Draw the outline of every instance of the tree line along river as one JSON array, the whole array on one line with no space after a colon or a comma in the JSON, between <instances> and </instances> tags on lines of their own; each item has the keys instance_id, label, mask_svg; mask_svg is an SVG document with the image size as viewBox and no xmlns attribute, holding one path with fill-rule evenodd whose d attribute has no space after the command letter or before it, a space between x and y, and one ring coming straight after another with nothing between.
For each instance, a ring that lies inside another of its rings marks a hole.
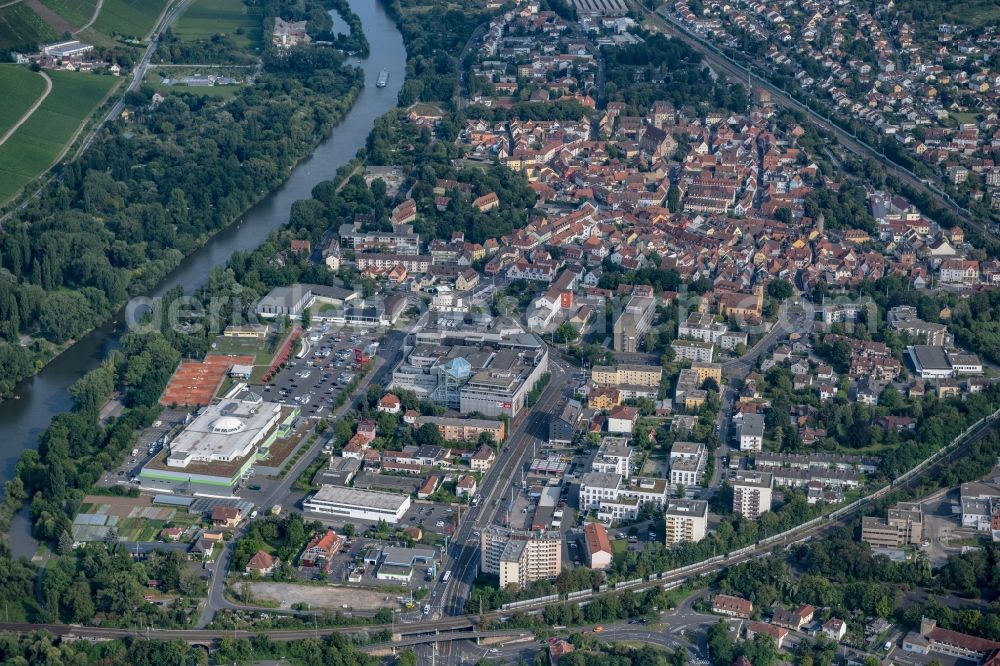
<instances>
[{"instance_id":1,"label":"tree line along river","mask_svg":"<svg viewBox=\"0 0 1000 666\"><path fill-rule=\"evenodd\" d=\"M331 133L310 155L298 164L284 184L246 212L238 222L214 236L203 246L184 260L149 296L159 296L180 285L188 293L204 284L213 269L224 265L234 252L255 249L276 228L287 222L293 202L309 198L315 185L334 177L338 169L352 159L363 146L378 117L395 107L404 76L406 56L403 40L393 21L376 1L369 0L350 0L351 9L360 17L367 40L372 46L370 56L356 62L364 71L365 86L353 106ZM110 321L88 334L51 362L39 373L18 385L13 392L20 398L0 402L0 484L13 477L17 462L25 450L37 446L37 438L56 414L71 409L68 387L87 372L98 366L119 343L124 315L122 310ZM17 556L32 556L36 547L25 510L13 520L9 535L12 551ZM391 72L386 87L376 87L376 80L383 69Z\"/></svg>"}]
</instances>

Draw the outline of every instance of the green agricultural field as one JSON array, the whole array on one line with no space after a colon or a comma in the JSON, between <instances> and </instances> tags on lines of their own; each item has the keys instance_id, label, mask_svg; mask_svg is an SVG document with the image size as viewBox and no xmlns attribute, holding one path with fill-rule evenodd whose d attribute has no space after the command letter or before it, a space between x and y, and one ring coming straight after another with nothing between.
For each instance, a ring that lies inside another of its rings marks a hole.
<instances>
[{"instance_id":1,"label":"green agricultural field","mask_svg":"<svg viewBox=\"0 0 1000 666\"><path fill-rule=\"evenodd\" d=\"M25 67L11 64L0 65L0 88L4 93L4 102L0 107L0 136L7 132L22 116L26 111L39 97L45 89L45 80L38 74Z\"/></svg>"},{"instance_id":2,"label":"green agricultural field","mask_svg":"<svg viewBox=\"0 0 1000 666\"><path fill-rule=\"evenodd\" d=\"M100 14L94 24L93 28L108 35L118 35L126 37L144 38L148 34L167 3L167 0L104 0Z\"/></svg>"},{"instance_id":3,"label":"green agricultural field","mask_svg":"<svg viewBox=\"0 0 1000 666\"><path fill-rule=\"evenodd\" d=\"M53 71L49 73L53 83L52 91L42 104L0 149L0 202L8 199L27 183L36 177L53 163L84 121L89 117L98 104L121 79L113 77L71 72Z\"/></svg>"},{"instance_id":4,"label":"green agricultural field","mask_svg":"<svg viewBox=\"0 0 1000 666\"><path fill-rule=\"evenodd\" d=\"M44 5L78 28L82 27L88 23L92 17L97 4L97 0L40 0Z\"/></svg>"},{"instance_id":5,"label":"green agricultural field","mask_svg":"<svg viewBox=\"0 0 1000 666\"><path fill-rule=\"evenodd\" d=\"M58 38L58 34L29 7L23 3L0 8L0 52L5 52L11 50L32 50L37 44L47 41L52 41Z\"/></svg>"},{"instance_id":6,"label":"green agricultural field","mask_svg":"<svg viewBox=\"0 0 1000 666\"><path fill-rule=\"evenodd\" d=\"M247 6L240 0L196 0L179 19L173 29L174 34L182 39L192 41L209 38L218 34L224 34L232 37L235 43L244 48L261 46L262 27L258 16L249 14Z\"/></svg>"}]
</instances>

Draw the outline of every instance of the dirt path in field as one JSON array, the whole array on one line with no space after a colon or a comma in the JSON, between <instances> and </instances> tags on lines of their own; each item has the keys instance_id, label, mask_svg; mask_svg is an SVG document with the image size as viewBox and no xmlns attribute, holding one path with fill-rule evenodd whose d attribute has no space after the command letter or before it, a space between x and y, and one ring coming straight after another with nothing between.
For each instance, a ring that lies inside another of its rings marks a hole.
<instances>
[{"instance_id":1,"label":"dirt path in field","mask_svg":"<svg viewBox=\"0 0 1000 666\"><path fill-rule=\"evenodd\" d=\"M47 97L51 91L52 87L52 81L44 71L37 72L45 79L45 89L38 99L34 103L16 123L2 136L0 136L0 147L16 132L18 128L26 122L32 115Z\"/></svg>"},{"instance_id":2,"label":"dirt path in field","mask_svg":"<svg viewBox=\"0 0 1000 666\"><path fill-rule=\"evenodd\" d=\"M83 26L74 31L73 34L74 36L80 32L87 29L95 22L99 15L101 11L103 4L103 0L98 0L93 14L89 21Z\"/></svg>"}]
</instances>

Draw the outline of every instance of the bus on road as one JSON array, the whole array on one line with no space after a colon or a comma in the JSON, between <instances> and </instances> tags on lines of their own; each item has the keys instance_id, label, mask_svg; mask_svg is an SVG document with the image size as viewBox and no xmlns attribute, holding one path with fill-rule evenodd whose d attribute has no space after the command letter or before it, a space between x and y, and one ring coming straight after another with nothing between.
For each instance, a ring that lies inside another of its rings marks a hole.
<instances>
[{"instance_id":1,"label":"bus on road","mask_svg":"<svg viewBox=\"0 0 1000 666\"><path fill-rule=\"evenodd\" d=\"M441 582L446 583L449 581L451 575L451 571L449 570L443 573L441 580Z\"/></svg>"}]
</instances>

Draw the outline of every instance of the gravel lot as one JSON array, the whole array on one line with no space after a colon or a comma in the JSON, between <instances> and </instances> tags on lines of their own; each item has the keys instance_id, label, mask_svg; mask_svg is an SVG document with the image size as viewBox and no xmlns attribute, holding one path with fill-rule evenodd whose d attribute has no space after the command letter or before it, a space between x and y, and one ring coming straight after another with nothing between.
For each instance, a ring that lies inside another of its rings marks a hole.
<instances>
[{"instance_id":1,"label":"gravel lot","mask_svg":"<svg viewBox=\"0 0 1000 666\"><path fill-rule=\"evenodd\" d=\"M287 609L297 603L306 603L312 608L324 608L363 611L374 611L384 607L399 607L396 599L397 593L389 593L353 587L298 585L289 583L265 582L254 582L249 584L251 592L257 599L279 601L281 609ZM349 608L344 608L345 603Z\"/></svg>"}]
</instances>

